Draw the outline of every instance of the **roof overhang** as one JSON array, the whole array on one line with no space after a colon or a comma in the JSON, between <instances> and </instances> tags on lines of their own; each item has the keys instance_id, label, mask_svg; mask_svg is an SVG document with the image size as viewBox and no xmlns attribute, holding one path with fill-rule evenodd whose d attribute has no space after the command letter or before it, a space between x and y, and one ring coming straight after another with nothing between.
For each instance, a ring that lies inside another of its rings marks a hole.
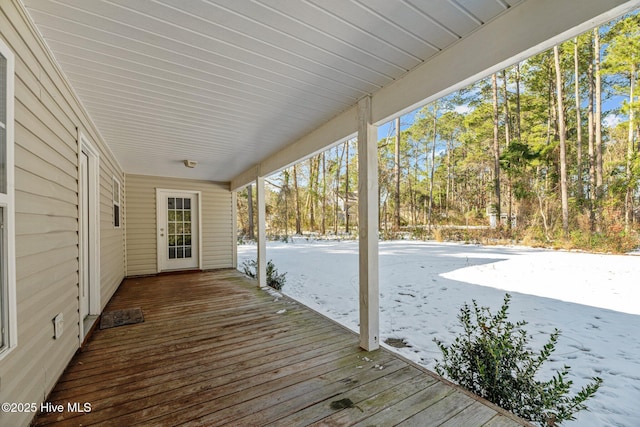
<instances>
[{"instance_id":1,"label":"roof overhang","mask_svg":"<svg viewBox=\"0 0 640 427\"><path fill-rule=\"evenodd\" d=\"M228 182L233 191L354 136L357 129L357 102L371 95L373 121L380 124L640 6L640 0L306 0L292 3L285 0L184 0L133 1L129 0L21 0L53 54L74 91L126 173L200 179ZM186 159L198 161L197 168L184 168Z\"/></svg>"},{"instance_id":2,"label":"roof overhang","mask_svg":"<svg viewBox=\"0 0 640 427\"><path fill-rule=\"evenodd\" d=\"M372 94L372 116L374 122L379 125L393 118L415 109L503 69L634 9L640 6L640 1L558 0L530 0L519 5L478 30L399 79ZM257 175L267 176L331 146L355 136L357 128L357 108L354 106L260 163L237 176L231 182L231 189L236 190L254 181Z\"/></svg>"}]
</instances>

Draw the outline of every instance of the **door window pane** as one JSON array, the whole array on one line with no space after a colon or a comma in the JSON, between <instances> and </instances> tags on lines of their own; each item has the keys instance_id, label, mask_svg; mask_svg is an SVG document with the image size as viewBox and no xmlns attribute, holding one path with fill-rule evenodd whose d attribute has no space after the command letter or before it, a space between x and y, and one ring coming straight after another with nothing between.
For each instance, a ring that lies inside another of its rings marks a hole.
<instances>
[{"instance_id":1,"label":"door window pane","mask_svg":"<svg viewBox=\"0 0 640 427\"><path fill-rule=\"evenodd\" d=\"M192 229L191 222L191 198L169 197L167 200L167 231L169 251L169 258L173 259L192 258L192 252L191 241L192 237L191 233Z\"/></svg>"},{"instance_id":2,"label":"door window pane","mask_svg":"<svg viewBox=\"0 0 640 427\"><path fill-rule=\"evenodd\" d=\"M114 226L116 227L120 227L120 206L118 205L114 205Z\"/></svg>"}]
</instances>

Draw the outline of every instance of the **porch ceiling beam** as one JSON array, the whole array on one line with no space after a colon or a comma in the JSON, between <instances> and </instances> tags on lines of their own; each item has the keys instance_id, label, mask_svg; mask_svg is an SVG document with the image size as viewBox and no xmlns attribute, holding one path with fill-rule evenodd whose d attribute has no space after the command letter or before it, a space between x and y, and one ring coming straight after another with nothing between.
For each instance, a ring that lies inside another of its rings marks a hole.
<instances>
[{"instance_id":1,"label":"porch ceiling beam","mask_svg":"<svg viewBox=\"0 0 640 427\"><path fill-rule=\"evenodd\" d=\"M259 164L246 170L236 177L230 185L230 191L240 191L244 187L255 182L258 176L261 176L259 170Z\"/></svg>"},{"instance_id":2,"label":"porch ceiling beam","mask_svg":"<svg viewBox=\"0 0 640 427\"><path fill-rule=\"evenodd\" d=\"M396 81L384 87L374 94L372 115L375 123L384 122L437 99L547 49L640 6L640 0L529 0L515 7L449 48Z\"/></svg>"},{"instance_id":3,"label":"porch ceiling beam","mask_svg":"<svg viewBox=\"0 0 640 427\"><path fill-rule=\"evenodd\" d=\"M255 166L242 173L231 181L230 188L234 192L254 181L258 175L266 176L295 164L302 159L325 150L330 146L345 140L356 133L357 127L357 106L353 106L311 132Z\"/></svg>"},{"instance_id":4,"label":"porch ceiling beam","mask_svg":"<svg viewBox=\"0 0 640 427\"><path fill-rule=\"evenodd\" d=\"M372 95L372 119L374 124L379 124L453 91L576 35L640 6L640 0L528 0L516 6L478 30ZM353 106L299 139L239 175L230 182L231 191L238 190L256 179L258 175L267 176L321 151L354 135L357 131L357 106Z\"/></svg>"}]
</instances>

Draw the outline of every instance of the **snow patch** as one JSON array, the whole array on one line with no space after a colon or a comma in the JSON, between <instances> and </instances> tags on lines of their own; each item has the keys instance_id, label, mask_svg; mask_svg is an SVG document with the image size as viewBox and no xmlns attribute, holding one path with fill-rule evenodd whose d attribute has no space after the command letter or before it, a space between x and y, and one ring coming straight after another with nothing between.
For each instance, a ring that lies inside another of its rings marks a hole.
<instances>
[{"instance_id":1,"label":"snow patch","mask_svg":"<svg viewBox=\"0 0 640 427\"><path fill-rule=\"evenodd\" d=\"M532 345L540 349L555 328L562 330L556 350L542 375L545 379L565 365L570 365L575 392L594 376L602 376L604 383L596 396L587 403L591 411L579 413L575 421L562 423L567 426L598 427L608 425L627 426L640 425L637 404L640 400L640 293L640 259L636 256L590 254L504 246L488 247L450 243L411 241L380 241L380 341L403 337L409 347L392 350L432 370L441 355L433 339L450 343L461 330L457 318L461 305L474 299L481 305L499 309L506 291L512 294L510 320L528 320L527 330L533 336ZM305 242L297 238L295 243L270 242L267 246L268 255L280 272L287 272L287 281L282 291L286 295L328 316L357 332L359 323L358 310L358 241L327 241ZM256 246L242 245L238 247L239 261L255 258ZM372 362L363 355L362 362Z\"/></svg>"}]
</instances>

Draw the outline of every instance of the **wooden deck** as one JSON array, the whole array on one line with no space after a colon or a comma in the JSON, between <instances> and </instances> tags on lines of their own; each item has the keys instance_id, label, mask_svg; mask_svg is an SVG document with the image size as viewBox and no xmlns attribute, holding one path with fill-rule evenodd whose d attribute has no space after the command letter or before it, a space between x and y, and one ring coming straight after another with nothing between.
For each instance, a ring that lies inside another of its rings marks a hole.
<instances>
[{"instance_id":1,"label":"wooden deck","mask_svg":"<svg viewBox=\"0 0 640 427\"><path fill-rule=\"evenodd\" d=\"M369 353L359 350L357 335L289 298L278 298L256 288L255 284L233 269L213 272L173 275L125 280L105 311L141 307L146 321L137 324L95 331L84 349L73 359L48 400L53 405L63 405L65 412L41 413L34 421L35 425L87 426L96 424L118 426L144 425L163 426L258 426L263 425L286 426L320 425L333 426L361 425L366 426L523 426L527 423L475 397L384 349ZM68 412L68 404L91 404L90 413Z\"/></svg>"}]
</instances>

